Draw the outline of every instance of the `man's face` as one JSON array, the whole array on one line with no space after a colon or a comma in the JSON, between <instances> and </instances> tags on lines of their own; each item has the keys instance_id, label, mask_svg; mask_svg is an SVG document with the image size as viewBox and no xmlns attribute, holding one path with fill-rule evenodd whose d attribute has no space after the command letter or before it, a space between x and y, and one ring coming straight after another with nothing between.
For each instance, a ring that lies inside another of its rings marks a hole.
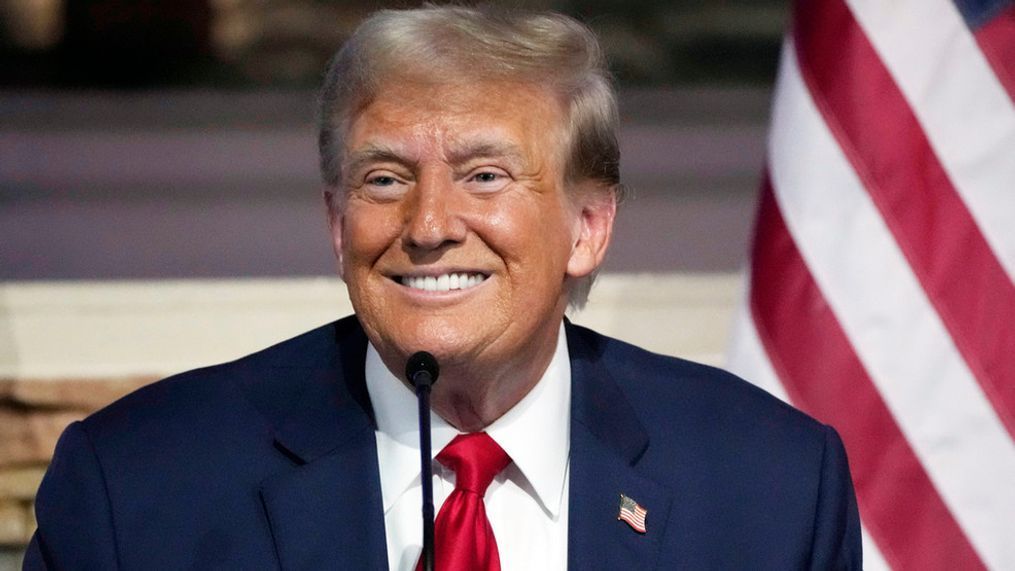
<instances>
[{"instance_id":1,"label":"man's face","mask_svg":"<svg viewBox=\"0 0 1015 571\"><path fill-rule=\"evenodd\" d=\"M608 206L609 224L593 220L590 232L590 212L599 212L571 199L564 186L564 135L560 105L546 91L531 85L498 82L475 85L394 84L351 120L346 138L342 185L332 217L333 240L357 315L388 366L397 372L408 355L420 349L435 353L442 365L482 371L485 365L528 361L551 349L567 302L567 278L588 275L601 261L612 221L612 200ZM602 244L589 244L589 234L606 230Z\"/></svg>"}]
</instances>

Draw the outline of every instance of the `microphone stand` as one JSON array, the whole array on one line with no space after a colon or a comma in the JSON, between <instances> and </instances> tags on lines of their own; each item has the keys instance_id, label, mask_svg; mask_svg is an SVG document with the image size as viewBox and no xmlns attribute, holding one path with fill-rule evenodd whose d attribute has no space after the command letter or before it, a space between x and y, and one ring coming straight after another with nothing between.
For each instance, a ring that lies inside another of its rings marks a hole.
<instances>
[{"instance_id":1,"label":"microphone stand","mask_svg":"<svg viewBox=\"0 0 1015 571\"><path fill-rule=\"evenodd\" d=\"M434 565L434 512L431 452L430 393L431 389L430 382L417 384L416 390L418 398L420 441L421 474L422 496L423 540L422 562L424 571L433 571ZM430 377L426 373L418 375L418 377Z\"/></svg>"},{"instance_id":2,"label":"microphone stand","mask_svg":"<svg viewBox=\"0 0 1015 571\"><path fill-rule=\"evenodd\" d=\"M414 354L409 360L406 367L406 376L415 388L418 401L422 499L423 537L423 546L421 560L423 571L434 571L434 515L432 471L430 405L431 388L440 372L435 358L428 353L420 351Z\"/></svg>"}]
</instances>

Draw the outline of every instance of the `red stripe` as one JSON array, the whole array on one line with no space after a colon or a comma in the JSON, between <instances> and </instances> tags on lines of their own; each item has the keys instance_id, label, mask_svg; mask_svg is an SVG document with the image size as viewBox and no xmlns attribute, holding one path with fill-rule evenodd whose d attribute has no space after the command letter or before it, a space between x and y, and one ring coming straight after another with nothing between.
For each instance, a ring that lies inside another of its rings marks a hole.
<instances>
[{"instance_id":1,"label":"red stripe","mask_svg":"<svg viewBox=\"0 0 1015 571\"><path fill-rule=\"evenodd\" d=\"M815 0L796 3L794 36L802 74L824 118L872 198L960 352L1011 436L1015 438L1015 360L1015 286L1002 268L936 156L910 107L843 0Z\"/></svg>"},{"instance_id":2,"label":"red stripe","mask_svg":"<svg viewBox=\"0 0 1015 571\"><path fill-rule=\"evenodd\" d=\"M794 403L817 418L834 426L840 433L847 448L863 521L893 569L968 569L986 568L940 497L857 356L805 264L782 218L767 175L763 184L752 255L750 305L757 332L773 366Z\"/></svg>"},{"instance_id":3,"label":"red stripe","mask_svg":"<svg viewBox=\"0 0 1015 571\"><path fill-rule=\"evenodd\" d=\"M1015 2L975 32L975 37L980 47L1011 99L1015 102Z\"/></svg>"}]
</instances>

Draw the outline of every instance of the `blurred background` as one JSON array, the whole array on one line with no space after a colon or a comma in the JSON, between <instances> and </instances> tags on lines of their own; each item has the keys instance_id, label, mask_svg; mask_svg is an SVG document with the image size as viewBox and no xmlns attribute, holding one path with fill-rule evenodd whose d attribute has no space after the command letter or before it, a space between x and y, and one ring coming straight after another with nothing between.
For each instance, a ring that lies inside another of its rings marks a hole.
<instances>
[{"instance_id":1,"label":"blurred background","mask_svg":"<svg viewBox=\"0 0 1015 571\"><path fill-rule=\"evenodd\" d=\"M369 2L241 0L0 0L0 280L331 275L329 245L320 239L322 228L313 130L315 89L330 56L363 16L383 4ZM636 196L624 218L608 269L620 271L734 271L741 261L762 153L768 105L786 13L785 3L771 0L652 2L571 2L536 0L516 4L563 11L579 17L600 33L620 88L623 120L623 177Z\"/></svg>"},{"instance_id":2,"label":"blurred background","mask_svg":"<svg viewBox=\"0 0 1015 571\"><path fill-rule=\"evenodd\" d=\"M349 312L342 285L336 280L319 191L314 126L315 90L329 58L365 15L380 7L409 7L412 3L305 0L0 0L0 569L15 568L34 524L30 503L62 427L135 387L181 369L233 358ZM608 52L621 100L622 176L634 194L621 213L607 269L587 311L576 319L659 351L719 363L751 229L759 173L763 164L769 102L788 6L777 0L585 1L532 0L509 5L571 13L596 30ZM638 325L646 315L668 326L656 330Z\"/></svg>"}]
</instances>

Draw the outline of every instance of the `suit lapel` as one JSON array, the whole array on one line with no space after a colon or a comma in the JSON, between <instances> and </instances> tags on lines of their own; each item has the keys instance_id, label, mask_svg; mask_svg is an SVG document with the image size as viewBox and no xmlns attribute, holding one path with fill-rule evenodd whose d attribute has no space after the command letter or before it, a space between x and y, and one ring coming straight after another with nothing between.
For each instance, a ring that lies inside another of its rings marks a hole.
<instances>
[{"instance_id":1,"label":"suit lapel","mask_svg":"<svg viewBox=\"0 0 1015 571\"><path fill-rule=\"evenodd\" d=\"M648 437L634 410L599 361L599 348L586 333L568 324L567 334L572 367L572 406L569 508L569 568L640 569L656 569L659 547L665 533L672 501L670 491L640 474L636 465L649 444ZM620 494L626 494L648 510L645 535L638 533L618 518Z\"/></svg>"},{"instance_id":2,"label":"suit lapel","mask_svg":"<svg viewBox=\"0 0 1015 571\"><path fill-rule=\"evenodd\" d=\"M363 365L366 347L365 337L355 322L343 321L336 328L338 336L324 367L275 370L280 380L274 384L287 393L278 397L287 402L275 425L275 447L293 462L293 468L262 481L260 493L282 569L387 569L385 533L372 413L363 377Z\"/></svg>"},{"instance_id":3,"label":"suit lapel","mask_svg":"<svg viewBox=\"0 0 1015 571\"><path fill-rule=\"evenodd\" d=\"M387 569L387 562L382 503L377 477L376 453L368 453L361 447L351 447L312 462L292 472L265 481L261 493L275 543L276 550L282 569Z\"/></svg>"}]
</instances>

